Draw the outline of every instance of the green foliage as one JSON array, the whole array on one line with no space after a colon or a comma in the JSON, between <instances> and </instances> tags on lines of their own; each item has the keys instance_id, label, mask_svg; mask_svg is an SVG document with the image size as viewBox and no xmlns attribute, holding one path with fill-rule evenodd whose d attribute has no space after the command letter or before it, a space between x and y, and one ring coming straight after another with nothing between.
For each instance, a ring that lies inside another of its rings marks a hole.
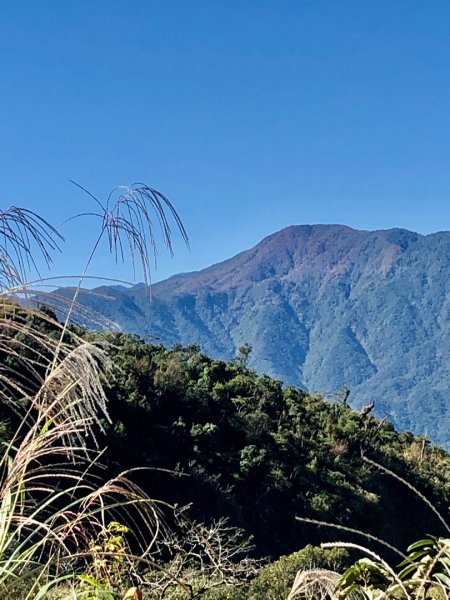
<instances>
[{"instance_id":1,"label":"green foliage","mask_svg":"<svg viewBox=\"0 0 450 600\"><path fill-rule=\"evenodd\" d=\"M125 538L130 531L128 527L115 521L111 521L106 527L102 527L98 533L96 538L89 547L89 551L92 557L92 561L86 574L92 580L109 589L117 588L118 585L123 584L124 576L124 568L126 564L128 549Z\"/></svg>"},{"instance_id":2,"label":"green foliage","mask_svg":"<svg viewBox=\"0 0 450 600\"><path fill-rule=\"evenodd\" d=\"M394 419L399 428L428 434L433 441L450 447L449 365L450 351L447 311L450 275L450 245L447 231L424 237L405 231L356 232L337 226L294 226L275 234L247 252L200 272L182 274L152 286L152 302L145 301L143 289L118 291L103 289L97 294L85 294L83 302L129 331L139 332L168 346L177 341L200 341L203 353L229 360L235 358L236 346L247 340L252 346L251 365L261 373L268 372L290 384L306 383L311 390L337 390L351 387L350 404L360 407L375 399L377 414Z\"/></svg>"},{"instance_id":3,"label":"green foliage","mask_svg":"<svg viewBox=\"0 0 450 600\"><path fill-rule=\"evenodd\" d=\"M251 582L246 600L259 600L263 598L269 600L285 600L288 595L298 571L316 568L320 568L341 571L349 562L349 557L346 551L339 549L327 550L309 545L299 551L288 556L284 556L267 567Z\"/></svg>"},{"instance_id":4,"label":"green foliage","mask_svg":"<svg viewBox=\"0 0 450 600\"><path fill-rule=\"evenodd\" d=\"M309 545L299 551L288 556L284 556L262 569L260 573L248 585L232 588L226 587L210 590L201 597L205 600L286 600L298 572L315 568L338 570L342 571L349 563L349 555L345 550L337 549L327 550Z\"/></svg>"},{"instance_id":5,"label":"green foliage","mask_svg":"<svg viewBox=\"0 0 450 600\"><path fill-rule=\"evenodd\" d=\"M339 597L343 599L350 596L357 591L369 600L380 598L406 600L424 600L429 599L444 600L450 596L450 540L446 538L438 538L434 536L428 536L427 538L417 541L408 547L406 557L397 568L393 568L384 560L368 550L360 548L370 556L361 559L352 564L343 574L339 583Z\"/></svg>"},{"instance_id":6,"label":"green foliage","mask_svg":"<svg viewBox=\"0 0 450 600\"><path fill-rule=\"evenodd\" d=\"M440 509L450 503L450 458L443 450L431 448L426 439L396 433L391 425L350 409L345 403L331 404L266 376L260 377L246 367L252 347L244 345L235 361L227 364L201 355L197 346L166 348L145 343L135 335L96 334L58 323L53 312L18 309L7 297L0 310L0 368L1 374L0 439L6 449L0 459L0 587L3 598L21 594L36 599L65 596L112 600L126 583L127 569L149 585L154 598L225 600L284 600L298 571L319 567L330 570L342 569L348 556L340 550L323 550L309 546L290 555L293 549L324 538L328 529L318 531L317 525L335 524L343 540L356 528L371 533L370 544L377 544L374 534L398 546L411 541L411 521L415 533L433 530L437 535L410 546L408 558L397 571L371 550L343 574L340 592L345 597L357 590L369 597L436 597L450 586L450 544L441 531L449 532L434 510L426 511L400 478L412 483ZM88 478L100 435L110 448L104 457L111 475L122 472L100 487ZM179 507L191 502L195 521L187 518L183 509L172 511L168 526L160 528L159 513L152 496ZM123 221L107 209L102 232L116 245ZM135 221L122 232L147 266L147 253L138 241L141 230ZM142 188L118 199L120 209L149 196L158 203L162 197ZM149 467L135 472L139 484L131 483L123 473L137 466ZM259 572L261 555L274 558L287 554ZM367 457L375 459L384 466L378 469ZM401 477L386 478L390 469Z\"/></svg>"},{"instance_id":7,"label":"green foliage","mask_svg":"<svg viewBox=\"0 0 450 600\"><path fill-rule=\"evenodd\" d=\"M202 600L248 600L247 587L235 587L223 587L207 591L202 597Z\"/></svg>"},{"instance_id":8,"label":"green foliage","mask_svg":"<svg viewBox=\"0 0 450 600\"><path fill-rule=\"evenodd\" d=\"M160 566L174 572L183 564L180 574L199 598L248 600L280 598L288 591L297 570L310 566L334 567L323 563L319 550L310 549L291 554L292 550L337 534L325 528L318 530L317 524L297 523L295 517L325 521L370 532L398 546L411 542L410 522L416 523L414 532L439 531L443 524L399 481L387 477L360 457L362 451L412 482L441 508L450 501L449 477L450 463L446 453L409 434L397 434L391 425L354 412L346 405L329 403L265 376L260 377L240 364L212 360L199 353L197 347L168 349L147 344L136 336L120 334L95 334L73 330L76 335L82 334L87 343L108 343L110 359L121 369L106 388L111 422L102 421L109 447L105 458L111 473L141 465L150 469L135 472L138 483L151 495L177 505L192 503L193 516L207 523L224 516L254 538L256 556L285 557L267 567L251 582L234 577L230 569L227 575L228 585L219 587L220 577L207 575L198 565L162 553ZM106 594L120 579L123 532L116 532L103 525L92 539L88 550L92 560L77 588L96 583L98 593ZM173 598L185 598L187 592L172 579L169 587ZM339 539L353 539L343 528L339 533ZM3 435L8 436L8 421L4 420ZM112 548L113 559L101 556ZM155 581L162 580L157 568L154 572ZM369 569L367 561L360 569ZM182 547L181 537L175 546Z\"/></svg>"},{"instance_id":9,"label":"green foliage","mask_svg":"<svg viewBox=\"0 0 450 600\"><path fill-rule=\"evenodd\" d=\"M363 416L344 404L332 404L265 376L258 376L240 364L212 360L199 353L197 347L168 349L147 344L136 336L120 334L101 335L112 345L111 356L122 372L107 391L113 425L106 425L110 465L120 469L140 465L172 471L174 475L152 470L141 476L140 483L154 495L177 505L191 504L196 518L203 521L224 516L253 536L257 555L276 557L294 552L301 545L336 538L332 530L294 521L297 516L348 526L371 533L401 547L408 546L417 532L434 531L443 535L442 524L402 483L386 476L362 460L361 451L398 473L419 488L439 509L450 504L450 460L448 454L409 434L398 434L389 422L381 422L370 415ZM342 540L354 539L342 531ZM410 522L415 522L415 531L411 532Z\"/></svg>"}]
</instances>

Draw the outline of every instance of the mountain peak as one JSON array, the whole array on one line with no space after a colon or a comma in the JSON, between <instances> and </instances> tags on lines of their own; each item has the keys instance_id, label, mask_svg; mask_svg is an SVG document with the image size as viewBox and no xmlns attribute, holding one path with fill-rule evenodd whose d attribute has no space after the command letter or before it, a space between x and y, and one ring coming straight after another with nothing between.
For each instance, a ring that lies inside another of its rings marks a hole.
<instances>
[{"instance_id":1,"label":"mountain peak","mask_svg":"<svg viewBox=\"0 0 450 600\"><path fill-rule=\"evenodd\" d=\"M191 288L201 286L204 290L234 289L264 280L283 279L294 281L307 277L320 278L338 277L353 268L374 270L384 275L392 268L400 254L412 243L418 240L418 234L401 229L367 231L354 229L345 225L335 224L314 224L312 225L292 225L266 237L255 246L221 263L216 264L201 271L175 276L166 281L155 284L155 289L162 293L166 290L170 293L187 293Z\"/></svg>"},{"instance_id":2,"label":"mountain peak","mask_svg":"<svg viewBox=\"0 0 450 600\"><path fill-rule=\"evenodd\" d=\"M108 299L104 292L95 299L85 296L81 300L128 331L151 336L168 345L196 343L210 356L228 359L233 358L238 347L247 342L253 347L249 362L253 368L312 391L330 393L349 386L354 407L360 407L375 399L377 415L391 419L397 427L421 434L427 432L433 440L450 446L450 322L450 232L425 236L402 229L363 231L340 225L293 225L266 237L254 247L202 271L175 276L153 286L151 302L143 289L113 290Z\"/></svg>"}]
</instances>

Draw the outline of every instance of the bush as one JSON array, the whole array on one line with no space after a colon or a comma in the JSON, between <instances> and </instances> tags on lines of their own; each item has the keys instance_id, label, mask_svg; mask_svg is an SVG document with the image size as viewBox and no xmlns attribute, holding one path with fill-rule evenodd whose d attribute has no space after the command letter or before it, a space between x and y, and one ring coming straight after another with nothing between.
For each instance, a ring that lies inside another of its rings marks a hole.
<instances>
[{"instance_id":1,"label":"bush","mask_svg":"<svg viewBox=\"0 0 450 600\"><path fill-rule=\"evenodd\" d=\"M301 550L290 555L282 557L264 568L247 586L230 588L226 587L211 590L202 596L202 600L286 600L298 571L320 568L341 572L350 564L349 554L343 549L323 549L309 545Z\"/></svg>"}]
</instances>

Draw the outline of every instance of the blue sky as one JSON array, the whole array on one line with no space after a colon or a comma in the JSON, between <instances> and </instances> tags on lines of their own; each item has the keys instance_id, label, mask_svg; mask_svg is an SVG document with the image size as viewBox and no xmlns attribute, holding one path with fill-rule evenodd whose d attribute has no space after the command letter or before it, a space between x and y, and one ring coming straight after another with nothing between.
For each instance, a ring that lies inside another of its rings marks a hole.
<instances>
[{"instance_id":1,"label":"blue sky","mask_svg":"<svg viewBox=\"0 0 450 600\"><path fill-rule=\"evenodd\" d=\"M65 3L58 0L2 0L0 24L0 187L3 208L13 204L36 210L56 225L75 212L91 210L90 200L67 181L72 178L102 198L115 186L141 180L165 192L177 208L192 240L190 253L177 241L175 258L170 260L161 249L156 280L177 272L198 269L229 257L257 243L262 237L293 223L343 223L362 229L404 227L425 233L450 228L450 3L446 0L363 0L80 0ZM95 238L95 223L77 220L64 228L66 252L55 260L53 274L80 272ZM92 271L100 275L129 279L130 271L107 258L106 246L102 247Z\"/></svg>"}]
</instances>

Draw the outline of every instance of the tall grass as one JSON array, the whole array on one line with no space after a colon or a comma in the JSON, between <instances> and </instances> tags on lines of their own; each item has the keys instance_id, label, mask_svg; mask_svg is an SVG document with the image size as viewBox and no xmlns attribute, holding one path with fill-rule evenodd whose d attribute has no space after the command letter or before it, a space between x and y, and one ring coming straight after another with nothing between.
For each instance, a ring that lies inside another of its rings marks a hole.
<instances>
[{"instance_id":1,"label":"tall grass","mask_svg":"<svg viewBox=\"0 0 450 600\"><path fill-rule=\"evenodd\" d=\"M42 259L49 266L53 252L60 249L63 239L59 231L39 215L22 208L13 207L0 213L0 399L3 416L7 415L13 431L0 455L0 598L36 599L59 594L57 585L65 583L66 597L122 597L114 586L132 585L138 562L148 556L161 528L158 504L133 483L129 473L122 473L110 481L101 481L98 465L101 455L96 436L109 418L103 384L114 375L114 368L103 346L83 340L69 324L84 277L79 278L64 322L60 323L51 312L33 307L34 291L43 281L37 266ZM165 244L172 253L170 217L187 243L187 236L178 214L161 193L142 184L117 190L103 202L90 194L99 211L90 214L100 219L99 235L83 272L85 276L104 237L115 260L129 258L133 269L140 268L146 283L150 280L151 256L156 257L154 221L158 224Z\"/></svg>"}]
</instances>

